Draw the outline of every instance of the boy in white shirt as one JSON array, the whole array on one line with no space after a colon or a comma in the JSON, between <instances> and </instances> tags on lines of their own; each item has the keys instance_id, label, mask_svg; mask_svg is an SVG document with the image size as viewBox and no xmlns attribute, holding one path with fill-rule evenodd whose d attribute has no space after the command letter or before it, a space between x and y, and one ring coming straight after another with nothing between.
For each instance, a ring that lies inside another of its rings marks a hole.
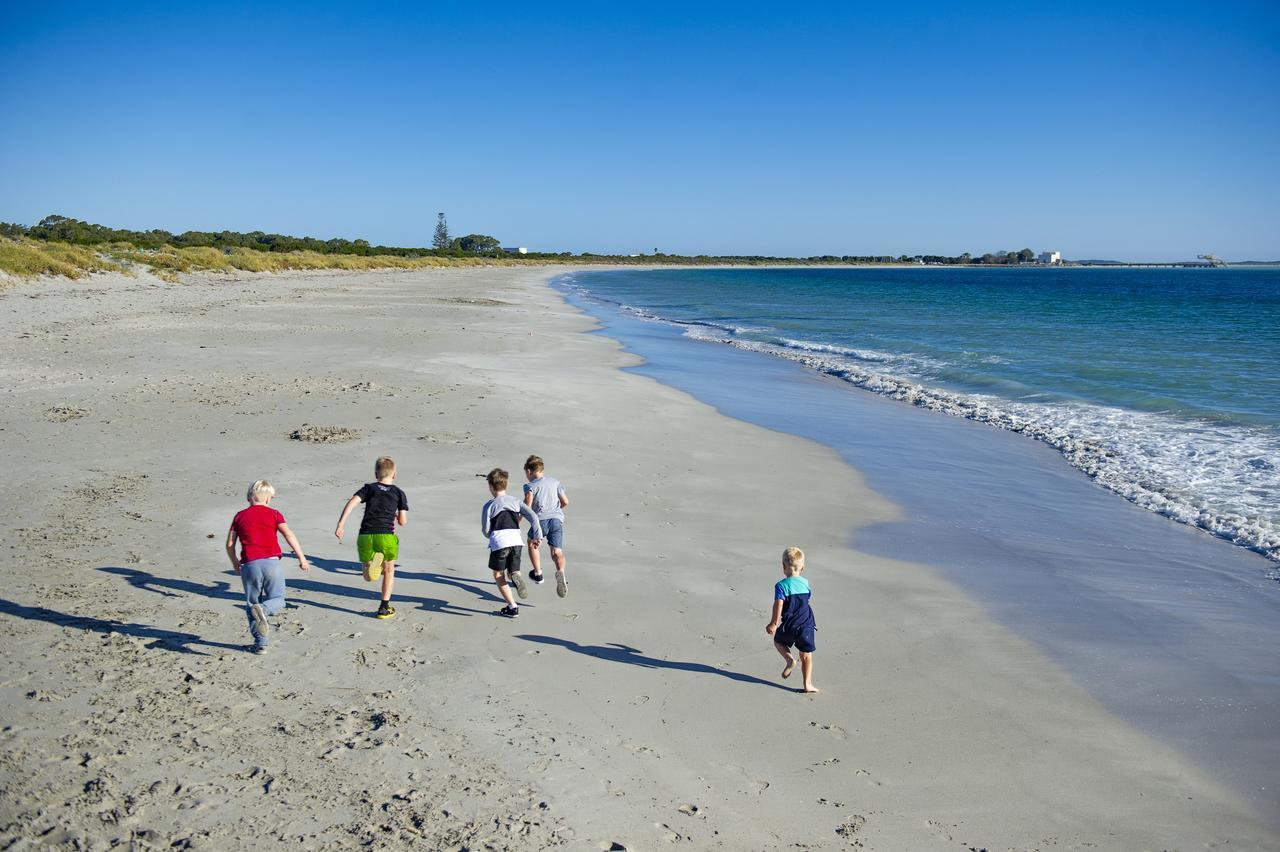
<instances>
[{"instance_id":1,"label":"boy in white shirt","mask_svg":"<svg viewBox=\"0 0 1280 852\"><path fill-rule=\"evenodd\" d=\"M520 570L520 557L524 544L519 525L522 516L530 523L530 546L535 548L541 539L540 519L531 508L505 493L509 480L507 471L495 467L486 477L492 498L483 505L480 528L489 541L489 566L506 605L500 613L512 618L519 616L519 608L512 595L509 581L514 581L520 599L527 598L528 590Z\"/></svg>"}]
</instances>

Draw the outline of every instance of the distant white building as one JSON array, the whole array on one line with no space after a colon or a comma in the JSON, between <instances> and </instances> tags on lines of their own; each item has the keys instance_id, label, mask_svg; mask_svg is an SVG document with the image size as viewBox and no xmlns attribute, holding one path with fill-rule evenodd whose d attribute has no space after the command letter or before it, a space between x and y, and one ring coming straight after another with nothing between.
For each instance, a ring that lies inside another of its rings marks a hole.
<instances>
[{"instance_id":1,"label":"distant white building","mask_svg":"<svg viewBox=\"0 0 1280 852\"><path fill-rule=\"evenodd\" d=\"M527 254L528 251L527 247L503 247L502 251L509 254Z\"/></svg>"},{"instance_id":2,"label":"distant white building","mask_svg":"<svg viewBox=\"0 0 1280 852\"><path fill-rule=\"evenodd\" d=\"M1040 253L1038 260L1040 264L1049 265L1057 265L1062 263L1061 253L1057 251L1048 251Z\"/></svg>"}]
</instances>

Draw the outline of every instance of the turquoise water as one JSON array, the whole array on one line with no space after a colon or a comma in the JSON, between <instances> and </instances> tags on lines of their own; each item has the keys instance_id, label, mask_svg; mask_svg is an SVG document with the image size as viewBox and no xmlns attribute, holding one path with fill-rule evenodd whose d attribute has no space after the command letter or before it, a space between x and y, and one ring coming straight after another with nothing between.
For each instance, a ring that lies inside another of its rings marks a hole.
<instances>
[{"instance_id":1,"label":"turquoise water","mask_svg":"<svg viewBox=\"0 0 1280 852\"><path fill-rule=\"evenodd\" d=\"M1280 270L990 269L822 269L635 270L573 273L560 281L581 297L618 305L638 317L679 326L689 337L793 359L864 390L1029 435L1056 447L1071 464L1103 486L1146 508L1203 529L1280 561Z\"/></svg>"}]
</instances>

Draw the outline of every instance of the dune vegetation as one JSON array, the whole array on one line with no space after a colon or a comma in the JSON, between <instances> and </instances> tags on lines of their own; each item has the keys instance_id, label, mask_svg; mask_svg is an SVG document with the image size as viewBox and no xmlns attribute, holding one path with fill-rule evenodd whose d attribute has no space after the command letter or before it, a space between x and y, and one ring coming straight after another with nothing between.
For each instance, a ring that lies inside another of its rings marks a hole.
<instances>
[{"instance_id":1,"label":"dune vegetation","mask_svg":"<svg viewBox=\"0 0 1280 852\"><path fill-rule=\"evenodd\" d=\"M52 275L78 279L94 272L109 271L131 273L141 270L173 282L182 273L215 272L278 272L290 270L340 270L405 269L550 263L552 260L485 256L463 257L325 254L309 250L268 252L242 247L225 248L160 246L156 248L140 248L132 244L119 242L91 246L36 240L24 237L0 237L0 273L12 278Z\"/></svg>"},{"instance_id":2,"label":"dune vegetation","mask_svg":"<svg viewBox=\"0 0 1280 852\"><path fill-rule=\"evenodd\" d=\"M912 257L827 255L798 258L757 255L671 255L654 249L652 254L600 254L592 252L541 252L503 248L497 238L477 233L451 239L442 213L431 246L411 247L375 245L363 239L297 237L266 232L134 230L117 229L51 213L33 226L0 221L0 282L43 275L79 278L94 272L115 271L131 274L141 270L174 282L184 273L217 272L279 272L289 270L356 270L546 264L673 265L766 265L1005 264L1026 262L1033 256L1030 249L974 258L967 254L957 257L918 255Z\"/></svg>"}]
</instances>

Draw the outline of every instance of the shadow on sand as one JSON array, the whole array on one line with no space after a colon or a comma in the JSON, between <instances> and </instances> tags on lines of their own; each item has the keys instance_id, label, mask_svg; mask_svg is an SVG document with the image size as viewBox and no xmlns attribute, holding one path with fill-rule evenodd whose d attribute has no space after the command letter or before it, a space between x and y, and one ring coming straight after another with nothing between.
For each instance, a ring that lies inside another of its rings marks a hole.
<instances>
[{"instance_id":1,"label":"shadow on sand","mask_svg":"<svg viewBox=\"0 0 1280 852\"><path fill-rule=\"evenodd\" d=\"M482 600L503 604L504 602L499 596L490 590L494 588L491 580L458 577L446 574L426 571L411 571L397 565L396 572L396 580L421 580L431 583L452 586L473 593ZM363 576L360 562L312 557L311 562L318 567L328 572L359 577Z\"/></svg>"},{"instance_id":2,"label":"shadow on sand","mask_svg":"<svg viewBox=\"0 0 1280 852\"><path fill-rule=\"evenodd\" d=\"M715 675L739 682L766 686L792 692L797 691L782 684L700 663L673 661L647 656L638 649L617 643L602 645L585 645L559 638L539 635L517 634L514 638L542 644L561 646L571 651L604 660L655 669L667 669Z\"/></svg>"},{"instance_id":3,"label":"shadow on sand","mask_svg":"<svg viewBox=\"0 0 1280 852\"><path fill-rule=\"evenodd\" d=\"M195 634L175 631L137 623L68 614L42 607L28 606L0 598L0 614L103 634L116 633L152 641L144 647L153 649L157 648L182 653L202 655L208 654L189 646L197 645L211 648L240 651L245 648L245 644L231 644L206 640Z\"/></svg>"},{"instance_id":4,"label":"shadow on sand","mask_svg":"<svg viewBox=\"0 0 1280 852\"><path fill-rule=\"evenodd\" d=\"M239 587L238 577L228 571L226 575L233 578L237 588L232 587L233 580L220 580L204 583L173 577L161 576L134 568L108 566L97 569L124 577L128 583L136 588L170 597L193 595L244 603L244 596ZM303 605L364 617L372 617L376 606L378 585L374 584L351 586L309 579L306 573L291 571L286 580L286 587L293 592L309 592L365 601L369 606L365 609L358 610L296 595L288 598L290 604ZM417 604L422 610L453 615L490 614L486 611L457 607L442 599L400 594L396 592L393 597L396 604ZM318 568L332 573L361 575L360 563L312 557L311 563ZM397 571L397 580L402 578Z\"/></svg>"}]
</instances>

